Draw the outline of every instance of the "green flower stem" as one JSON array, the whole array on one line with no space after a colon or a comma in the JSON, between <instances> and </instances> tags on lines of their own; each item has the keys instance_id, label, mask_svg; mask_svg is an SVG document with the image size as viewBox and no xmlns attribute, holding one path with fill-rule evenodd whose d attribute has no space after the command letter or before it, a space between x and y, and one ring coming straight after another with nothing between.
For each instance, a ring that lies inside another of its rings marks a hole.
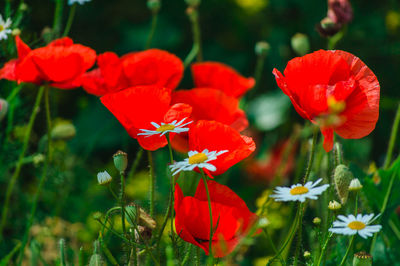
<instances>
[{"instance_id":1,"label":"green flower stem","mask_svg":"<svg viewBox=\"0 0 400 266\"><path fill-rule=\"evenodd\" d=\"M340 264L340 266L343 266L345 263L350 251L352 248L355 237L355 236L354 234L351 238L351 239L345 254Z\"/></svg>"},{"instance_id":2,"label":"green flower stem","mask_svg":"<svg viewBox=\"0 0 400 266\"><path fill-rule=\"evenodd\" d=\"M68 35L70 31L74 18L76 11L77 5L79 4L75 3L70 7L69 14L67 21L66 26L64 30L63 35L64 37Z\"/></svg>"},{"instance_id":3,"label":"green flower stem","mask_svg":"<svg viewBox=\"0 0 400 266\"><path fill-rule=\"evenodd\" d=\"M60 263L62 266L66 266L67 265L65 255L65 241L64 239L60 239L59 244L59 249L60 247L59 253L60 251Z\"/></svg>"},{"instance_id":4,"label":"green flower stem","mask_svg":"<svg viewBox=\"0 0 400 266\"><path fill-rule=\"evenodd\" d=\"M118 197L112 188L110 183L106 186L110 189L109 190L115 199L118 200Z\"/></svg>"},{"instance_id":5,"label":"green flower stem","mask_svg":"<svg viewBox=\"0 0 400 266\"><path fill-rule=\"evenodd\" d=\"M312 144L311 148L309 161L308 164L304 178L303 184L305 184L308 180L313 164L315 151L316 149L316 144L319 130L318 127L314 126L313 127L313 135Z\"/></svg>"},{"instance_id":6,"label":"green flower stem","mask_svg":"<svg viewBox=\"0 0 400 266\"><path fill-rule=\"evenodd\" d=\"M269 233L267 228L264 228L263 231L265 234L272 248L276 255L277 253L278 255L278 251ZM282 264L284 264L284 261L280 253L278 257Z\"/></svg>"},{"instance_id":7,"label":"green flower stem","mask_svg":"<svg viewBox=\"0 0 400 266\"><path fill-rule=\"evenodd\" d=\"M119 265L117 261L114 256L113 256L111 252L104 242L103 238L102 237L99 239L101 250L102 250L104 254L112 265L117 266Z\"/></svg>"},{"instance_id":8,"label":"green flower stem","mask_svg":"<svg viewBox=\"0 0 400 266\"><path fill-rule=\"evenodd\" d=\"M23 87L23 84L25 83L22 83L20 84L14 88L6 99L6 101L10 104L19 93Z\"/></svg>"},{"instance_id":9,"label":"green flower stem","mask_svg":"<svg viewBox=\"0 0 400 266\"><path fill-rule=\"evenodd\" d=\"M186 264L189 259L190 255L191 256L193 245L191 243L187 243L188 246L185 250L185 255L183 259L181 264L182 266Z\"/></svg>"},{"instance_id":10,"label":"green flower stem","mask_svg":"<svg viewBox=\"0 0 400 266\"><path fill-rule=\"evenodd\" d=\"M270 259L267 264L267 265L271 265L271 264L276 258L280 256L281 253L285 250L287 245L290 243L294 236L297 230L300 213L300 208L297 209L296 215L294 219L294 222L292 226L291 230L288 235L284 243L280 249L275 255L275 256Z\"/></svg>"},{"instance_id":11,"label":"green flower stem","mask_svg":"<svg viewBox=\"0 0 400 266\"><path fill-rule=\"evenodd\" d=\"M45 86L44 96L45 98L46 120L47 120L47 150L45 162L43 167L43 171L39 181L38 187L34 197L33 203L31 209L30 215L26 227L19 256L19 261L18 265L21 265L24 253L25 247L28 241L30 229L33 223L34 218L36 213L37 205L45 182L47 177L48 169L49 164L51 159L51 120L49 104L49 86Z\"/></svg>"},{"instance_id":12,"label":"green flower stem","mask_svg":"<svg viewBox=\"0 0 400 266\"><path fill-rule=\"evenodd\" d=\"M152 19L150 32L147 39L145 47L145 49L149 49L151 46L152 41L154 37L157 25L158 15L158 11L153 11L152 14Z\"/></svg>"},{"instance_id":13,"label":"green flower stem","mask_svg":"<svg viewBox=\"0 0 400 266\"><path fill-rule=\"evenodd\" d=\"M203 60L201 42L201 35L199 21L198 16L199 16L198 12L197 7L189 7L190 13L189 11L188 16L190 20L192 25L193 41L193 45L191 50L187 57L185 58L184 63L184 67L186 68L192 61L197 55L197 61L199 62Z\"/></svg>"},{"instance_id":14,"label":"green flower stem","mask_svg":"<svg viewBox=\"0 0 400 266\"><path fill-rule=\"evenodd\" d=\"M213 232L213 223L212 208L210 195L208 187L207 179L203 170L202 168L201 170L200 168L202 177L206 191L208 203L210 220L210 224L209 243L209 251L210 265L214 265L213 262L212 246Z\"/></svg>"},{"instance_id":15,"label":"green flower stem","mask_svg":"<svg viewBox=\"0 0 400 266\"><path fill-rule=\"evenodd\" d=\"M298 233L296 247L295 251L294 264L292 265L297 266L298 264L298 257L300 252L302 239L302 222L304 214L305 205L304 203L300 203L299 205L300 211L298 227L298 230L297 235Z\"/></svg>"},{"instance_id":16,"label":"green flower stem","mask_svg":"<svg viewBox=\"0 0 400 266\"><path fill-rule=\"evenodd\" d=\"M126 236L126 232L125 215L125 172L123 171L120 172L121 182L121 188L119 197L119 201L121 208L121 218L123 233L124 236Z\"/></svg>"},{"instance_id":17,"label":"green flower stem","mask_svg":"<svg viewBox=\"0 0 400 266\"><path fill-rule=\"evenodd\" d=\"M320 266L325 255L326 250L329 242L333 235L333 234L334 233L330 232L327 237L324 243L322 248L321 253L318 260L317 266Z\"/></svg>"},{"instance_id":18,"label":"green flower stem","mask_svg":"<svg viewBox=\"0 0 400 266\"><path fill-rule=\"evenodd\" d=\"M155 181L154 168L154 164L153 157L151 151L147 151L149 166L150 184L149 182L150 198L150 216L154 217L154 211L155 193Z\"/></svg>"},{"instance_id":19,"label":"green flower stem","mask_svg":"<svg viewBox=\"0 0 400 266\"><path fill-rule=\"evenodd\" d=\"M19 176L21 170L22 162L25 156L28 146L29 141L34 123L39 110L40 103L44 92L45 86L40 86L35 102L28 124L25 135L22 149L14 172L6 191L6 195L3 207L1 220L0 227L0 243L4 237L2 233L7 220L7 216L12 192L15 184Z\"/></svg>"},{"instance_id":20,"label":"green flower stem","mask_svg":"<svg viewBox=\"0 0 400 266\"><path fill-rule=\"evenodd\" d=\"M146 252L150 257L153 260L154 264L152 265L159 265L159 264L155 257L154 256L154 255L150 250L147 240L142 237L138 228L137 223L134 224L134 225L138 235L141 241L145 244L144 248Z\"/></svg>"},{"instance_id":21,"label":"green flower stem","mask_svg":"<svg viewBox=\"0 0 400 266\"><path fill-rule=\"evenodd\" d=\"M386 169L388 169L390 165L395 144L400 121L400 103L399 103L396 114L394 122L392 128L389 143L383 168Z\"/></svg>"},{"instance_id":22,"label":"green flower stem","mask_svg":"<svg viewBox=\"0 0 400 266\"><path fill-rule=\"evenodd\" d=\"M383 203L380 213L382 215L383 215L386 209L390 196L393 186L396 175L397 172L395 171L394 170L390 178L389 185L387 189L385 197ZM372 241L370 249L370 253L371 255L373 251L376 243L377 235L378 234L375 234ZM380 221L380 218L377 220Z\"/></svg>"},{"instance_id":23,"label":"green flower stem","mask_svg":"<svg viewBox=\"0 0 400 266\"><path fill-rule=\"evenodd\" d=\"M201 262L200 255L200 247L196 247L196 266L200 266Z\"/></svg>"},{"instance_id":24,"label":"green flower stem","mask_svg":"<svg viewBox=\"0 0 400 266\"><path fill-rule=\"evenodd\" d=\"M83 247L80 247L78 257L78 264L79 266L83 266L85 265L84 256L84 251Z\"/></svg>"},{"instance_id":25,"label":"green flower stem","mask_svg":"<svg viewBox=\"0 0 400 266\"><path fill-rule=\"evenodd\" d=\"M61 32L62 25L63 11L64 4L64 0L56 0L56 4L54 13L53 28L53 39L58 38Z\"/></svg>"}]
</instances>

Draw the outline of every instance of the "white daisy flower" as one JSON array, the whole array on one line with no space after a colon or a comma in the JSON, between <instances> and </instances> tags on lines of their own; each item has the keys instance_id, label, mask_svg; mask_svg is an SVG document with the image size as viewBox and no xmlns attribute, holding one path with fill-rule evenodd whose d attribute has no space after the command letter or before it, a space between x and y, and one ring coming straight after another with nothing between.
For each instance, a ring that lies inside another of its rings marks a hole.
<instances>
[{"instance_id":1,"label":"white daisy flower","mask_svg":"<svg viewBox=\"0 0 400 266\"><path fill-rule=\"evenodd\" d=\"M0 40L5 40L7 39L9 34L11 34L12 30L8 28L11 26L12 22L10 18L8 18L5 20L4 21L2 15L0 15Z\"/></svg>"},{"instance_id":2,"label":"white daisy flower","mask_svg":"<svg viewBox=\"0 0 400 266\"><path fill-rule=\"evenodd\" d=\"M191 171L195 169L196 167L200 168L204 168L212 172L217 170L217 168L209 162L217 159L218 156L227 152L228 152L228 150L218 151L213 151L209 152L208 149L204 149L202 152L194 151L189 151L188 154L189 158L187 158L183 161L179 162L175 162L174 164L170 166L171 171L174 173L171 174L175 175L180 172L183 171Z\"/></svg>"},{"instance_id":3,"label":"white daisy flower","mask_svg":"<svg viewBox=\"0 0 400 266\"><path fill-rule=\"evenodd\" d=\"M112 178L107 171L103 171L105 172L99 172L97 175L98 183L101 185L105 185L111 182L112 180Z\"/></svg>"},{"instance_id":4,"label":"white daisy flower","mask_svg":"<svg viewBox=\"0 0 400 266\"><path fill-rule=\"evenodd\" d=\"M73 4L77 3L82 5L87 2L89 2L92 0L69 0L68 3L69 5L73 5Z\"/></svg>"},{"instance_id":5,"label":"white daisy flower","mask_svg":"<svg viewBox=\"0 0 400 266\"><path fill-rule=\"evenodd\" d=\"M317 200L317 196L323 193L329 186L329 184L321 185L323 186L316 187L322 180L321 178L314 182L307 182L304 186L301 184L292 185L291 187L275 187L274 194L269 197L275 198L275 201L297 201L304 202L307 198Z\"/></svg>"},{"instance_id":6,"label":"white daisy flower","mask_svg":"<svg viewBox=\"0 0 400 266\"><path fill-rule=\"evenodd\" d=\"M184 128L184 125L185 126L193 122L194 121L190 121L183 124L183 122L188 118L186 117L181 120L181 121L177 122L177 120L175 120L171 123L161 123L159 126L156 122L151 122L151 124L157 129L153 130L144 129L140 129L138 130L143 131L142 133L138 133L138 135L144 135L147 137L160 134L158 135L162 136L168 133L175 133L179 134L180 133L189 131L189 128Z\"/></svg>"},{"instance_id":7,"label":"white daisy flower","mask_svg":"<svg viewBox=\"0 0 400 266\"><path fill-rule=\"evenodd\" d=\"M350 235L354 235L358 233L361 237L366 238L371 236L375 233L380 231L382 227L381 225L368 225L377 219L380 215L376 215L374 219L374 214L370 214L366 215L358 214L356 218L353 214L347 216L339 215L337 220L333 222L333 227L328 230L331 232L337 234Z\"/></svg>"}]
</instances>

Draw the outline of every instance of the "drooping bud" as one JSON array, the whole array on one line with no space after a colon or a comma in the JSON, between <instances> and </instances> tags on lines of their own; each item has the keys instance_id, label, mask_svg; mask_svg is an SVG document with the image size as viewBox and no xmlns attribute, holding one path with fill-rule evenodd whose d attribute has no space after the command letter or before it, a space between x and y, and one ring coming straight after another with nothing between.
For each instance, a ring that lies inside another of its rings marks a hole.
<instances>
[{"instance_id":1,"label":"drooping bud","mask_svg":"<svg viewBox=\"0 0 400 266\"><path fill-rule=\"evenodd\" d=\"M51 135L52 139L59 140L67 140L72 138L75 137L76 133L76 129L74 125L71 123L67 121L63 121L58 123L52 128Z\"/></svg>"},{"instance_id":2,"label":"drooping bud","mask_svg":"<svg viewBox=\"0 0 400 266\"><path fill-rule=\"evenodd\" d=\"M308 39L307 35L300 33L296 33L291 39L291 45L296 54L300 56L304 56L305 54L309 53L310 47L309 39Z\"/></svg>"},{"instance_id":3,"label":"drooping bud","mask_svg":"<svg viewBox=\"0 0 400 266\"><path fill-rule=\"evenodd\" d=\"M112 178L107 171L102 171L104 172L99 172L97 175L97 179L99 184L101 185L105 185L109 184L112 180Z\"/></svg>"},{"instance_id":4,"label":"drooping bud","mask_svg":"<svg viewBox=\"0 0 400 266\"><path fill-rule=\"evenodd\" d=\"M353 11L350 3L349 0L328 0L328 17L332 19L336 24L341 24L339 25L350 23L353 18Z\"/></svg>"},{"instance_id":5,"label":"drooping bud","mask_svg":"<svg viewBox=\"0 0 400 266\"><path fill-rule=\"evenodd\" d=\"M330 37L336 34L340 29L340 28L331 18L327 17L321 20L321 21L316 27L317 31L323 36L326 37Z\"/></svg>"},{"instance_id":6,"label":"drooping bud","mask_svg":"<svg viewBox=\"0 0 400 266\"><path fill-rule=\"evenodd\" d=\"M353 266L371 266L373 261L373 257L369 254L363 251L360 252L356 253L355 252L353 259Z\"/></svg>"},{"instance_id":7,"label":"drooping bud","mask_svg":"<svg viewBox=\"0 0 400 266\"><path fill-rule=\"evenodd\" d=\"M123 172L126 170L128 163L127 153L124 152L119 150L113 156L114 165L118 171Z\"/></svg>"},{"instance_id":8,"label":"drooping bud","mask_svg":"<svg viewBox=\"0 0 400 266\"><path fill-rule=\"evenodd\" d=\"M361 190L363 186L361 184L358 178L354 178L356 179L351 180L349 187L349 191L357 191Z\"/></svg>"},{"instance_id":9,"label":"drooping bud","mask_svg":"<svg viewBox=\"0 0 400 266\"><path fill-rule=\"evenodd\" d=\"M346 203L348 197L349 187L351 180L355 178L354 177L352 173L346 165L340 164L335 168L334 175L334 180L336 191L339 197L342 204Z\"/></svg>"},{"instance_id":10,"label":"drooping bud","mask_svg":"<svg viewBox=\"0 0 400 266\"><path fill-rule=\"evenodd\" d=\"M157 13L160 10L161 6L161 1L159 0L147 0L147 5L148 9L152 11L153 13Z\"/></svg>"},{"instance_id":11,"label":"drooping bud","mask_svg":"<svg viewBox=\"0 0 400 266\"><path fill-rule=\"evenodd\" d=\"M315 217L313 220L313 222L315 225L319 225L321 223L321 219L319 217Z\"/></svg>"},{"instance_id":12,"label":"drooping bud","mask_svg":"<svg viewBox=\"0 0 400 266\"><path fill-rule=\"evenodd\" d=\"M270 46L268 42L262 41L260 41L256 43L255 47L255 51L256 55L264 57L267 56L270 50Z\"/></svg>"},{"instance_id":13,"label":"drooping bud","mask_svg":"<svg viewBox=\"0 0 400 266\"><path fill-rule=\"evenodd\" d=\"M330 210L339 210L342 206L340 203L334 200L335 201L330 201L328 207Z\"/></svg>"},{"instance_id":14,"label":"drooping bud","mask_svg":"<svg viewBox=\"0 0 400 266\"><path fill-rule=\"evenodd\" d=\"M0 99L0 120L1 122L6 115L8 110L8 102L6 100L2 99Z\"/></svg>"}]
</instances>

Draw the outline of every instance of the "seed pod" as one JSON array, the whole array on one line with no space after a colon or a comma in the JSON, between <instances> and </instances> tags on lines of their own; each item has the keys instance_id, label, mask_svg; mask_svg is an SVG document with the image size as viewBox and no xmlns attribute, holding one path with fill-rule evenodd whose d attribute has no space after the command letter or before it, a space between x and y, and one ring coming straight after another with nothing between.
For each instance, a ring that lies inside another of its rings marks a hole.
<instances>
[{"instance_id":1,"label":"seed pod","mask_svg":"<svg viewBox=\"0 0 400 266\"><path fill-rule=\"evenodd\" d=\"M373 257L369 254L363 251L360 252L356 253L355 252L353 259L353 266L371 266L373 261Z\"/></svg>"},{"instance_id":2,"label":"seed pod","mask_svg":"<svg viewBox=\"0 0 400 266\"><path fill-rule=\"evenodd\" d=\"M305 54L309 53L310 47L309 39L308 39L307 35L300 33L296 33L291 39L291 44L292 48L296 53L296 54L300 56L304 56Z\"/></svg>"},{"instance_id":3,"label":"seed pod","mask_svg":"<svg viewBox=\"0 0 400 266\"><path fill-rule=\"evenodd\" d=\"M349 187L351 180L355 178L354 177L352 173L346 165L340 164L335 168L334 175L334 181L336 190L342 204L345 204L347 200L349 191Z\"/></svg>"},{"instance_id":4,"label":"seed pod","mask_svg":"<svg viewBox=\"0 0 400 266\"><path fill-rule=\"evenodd\" d=\"M123 172L126 170L128 164L127 153L126 153L122 151L117 151L113 156L114 165L118 171Z\"/></svg>"},{"instance_id":5,"label":"seed pod","mask_svg":"<svg viewBox=\"0 0 400 266\"><path fill-rule=\"evenodd\" d=\"M260 41L256 43L255 47L255 51L256 55L264 57L267 56L270 50L270 44L264 41Z\"/></svg>"}]
</instances>

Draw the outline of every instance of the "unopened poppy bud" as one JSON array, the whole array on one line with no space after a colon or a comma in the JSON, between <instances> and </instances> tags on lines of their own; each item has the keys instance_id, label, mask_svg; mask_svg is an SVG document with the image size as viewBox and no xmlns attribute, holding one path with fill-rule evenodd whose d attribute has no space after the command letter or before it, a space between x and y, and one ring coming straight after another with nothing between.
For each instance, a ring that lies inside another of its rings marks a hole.
<instances>
[{"instance_id":1,"label":"unopened poppy bud","mask_svg":"<svg viewBox=\"0 0 400 266\"><path fill-rule=\"evenodd\" d=\"M113 156L114 165L118 171L123 172L126 170L128 163L127 153L126 153L122 151L117 151Z\"/></svg>"},{"instance_id":2,"label":"unopened poppy bud","mask_svg":"<svg viewBox=\"0 0 400 266\"><path fill-rule=\"evenodd\" d=\"M265 57L266 56L267 56L270 50L270 46L268 42L262 41L260 41L256 43L255 47L255 51L256 55Z\"/></svg>"},{"instance_id":3,"label":"unopened poppy bud","mask_svg":"<svg viewBox=\"0 0 400 266\"><path fill-rule=\"evenodd\" d=\"M147 3L148 10L149 9L153 12L158 12L161 7L161 1L159 0L148 0Z\"/></svg>"},{"instance_id":4,"label":"unopened poppy bud","mask_svg":"<svg viewBox=\"0 0 400 266\"><path fill-rule=\"evenodd\" d=\"M351 180L349 187L349 191L357 191L361 190L363 186L361 184L358 178L354 178L356 179Z\"/></svg>"},{"instance_id":5,"label":"unopened poppy bud","mask_svg":"<svg viewBox=\"0 0 400 266\"><path fill-rule=\"evenodd\" d=\"M97 175L98 183L101 185L105 185L109 184L112 180L112 178L107 171L102 171L104 172L99 172Z\"/></svg>"},{"instance_id":6,"label":"unopened poppy bud","mask_svg":"<svg viewBox=\"0 0 400 266\"><path fill-rule=\"evenodd\" d=\"M341 208L342 206L340 203L334 200L335 201L330 201L328 205L328 208L331 210L337 210Z\"/></svg>"},{"instance_id":7,"label":"unopened poppy bud","mask_svg":"<svg viewBox=\"0 0 400 266\"><path fill-rule=\"evenodd\" d=\"M321 223L321 219L319 217L315 217L313 220L313 222L315 225L319 225Z\"/></svg>"},{"instance_id":8,"label":"unopened poppy bud","mask_svg":"<svg viewBox=\"0 0 400 266\"><path fill-rule=\"evenodd\" d=\"M0 99L0 120L1 122L6 115L8 110L8 102L6 100L2 99Z\"/></svg>"},{"instance_id":9,"label":"unopened poppy bud","mask_svg":"<svg viewBox=\"0 0 400 266\"><path fill-rule=\"evenodd\" d=\"M190 6L195 7L199 6L201 2L201 0L185 0L186 4Z\"/></svg>"},{"instance_id":10,"label":"unopened poppy bud","mask_svg":"<svg viewBox=\"0 0 400 266\"><path fill-rule=\"evenodd\" d=\"M349 187L351 180L355 178L354 177L352 173L346 165L340 164L335 168L334 175L334 180L336 191L339 197L342 204L346 203L348 197Z\"/></svg>"},{"instance_id":11,"label":"unopened poppy bud","mask_svg":"<svg viewBox=\"0 0 400 266\"><path fill-rule=\"evenodd\" d=\"M341 28L341 26L335 23L331 18L327 17L323 19L322 19L320 23L316 26L317 30L322 36L326 37L330 37L336 34Z\"/></svg>"},{"instance_id":12,"label":"unopened poppy bud","mask_svg":"<svg viewBox=\"0 0 400 266\"><path fill-rule=\"evenodd\" d=\"M17 36L21 34L21 30L18 28L14 28L16 29L13 29L11 33L13 36Z\"/></svg>"},{"instance_id":13,"label":"unopened poppy bud","mask_svg":"<svg viewBox=\"0 0 400 266\"><path fill-rule=\"evenodd\" d=\"M309 251L305 251L303 255L305 259L306 258L310 258L311 257L311 253Z\"/></svg>"},{"instance_id":14,"label":"unopened poppy bud","mask_svg":"<svg viewBox=\"0 0 400 266\"><path fill-rule=\"evenodd\" d=\"M371 266L373 261L373 257L369 254L363 251L360 252L356 253L355 252L353 259L353 266Z\"/></svg>"},{"instance_id":15,"label":"unopened poppy bud","mask_svg":"<svg viewBox=\"0 0 400 266\"><path fill-rule=\"evenodd\" d=\"M64 122L57 123L54 127L51 132L52 139L61 140L67 140L72 138L75 137L76 134L76 130L73 124L69 122L63 121Z\"/></svg>"},{"instance_id":16,"label":"unopened poppy bud","mask_svg":"<svg viewBox=\"0 0 400 266\"><path fill-rule=\"evenodd\" d=\"M308 39L307 35L300 33L296 33L291 39L291 45L296 54L300 56L304 56L305 54L309 53L310 47L309 39Z\"/></svg>"}]
</instances>

